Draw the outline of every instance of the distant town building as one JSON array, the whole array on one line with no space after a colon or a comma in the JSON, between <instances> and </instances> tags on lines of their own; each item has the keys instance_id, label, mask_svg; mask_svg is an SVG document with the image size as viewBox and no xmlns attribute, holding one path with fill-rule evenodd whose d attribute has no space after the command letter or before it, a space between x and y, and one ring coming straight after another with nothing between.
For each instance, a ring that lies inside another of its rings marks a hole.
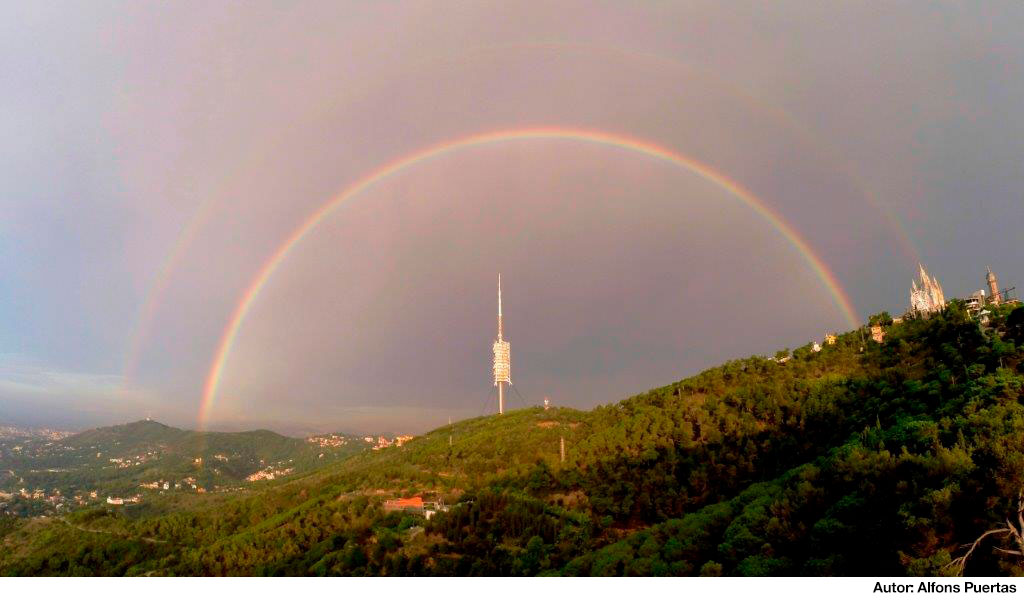
<instances>
[{"instance_id":1,"label":"distant town building","mask_svg":"<svg viewBox=\"0 0 1024 601\"><path fill-rule=\"evenodd\" d=\"M247 481L252 482L266 480L275 480L277 477L291 474L294 470L294 468L275 468L269 467L245 477Z\"/></svg>"},{"instance_id":2,"label":"distant town building","mask_svg":"<svg viewBox=\"0 0 1024 601\"><path fill-rule=\"evenodd\" d=\"M984 307L987 296L985 290L978 290L967 298L965 301L965 307L969 313L974 314L981 310Z\"/></svg>"},{"instance_id":3,"label":"distant town building","mask_svg":"<svg viewBox=\"0 0 1024 601\"><path fill-rule=\"evenodd\" d=\"M401 446L415 437L411 435L398 435L393 440L389 440L383 436L379 436L373 450L379 450L393 446L401 447Z\"/></svg>"},{"instance_id":4,"label":"distant town building","mask_svg":"<svg viewBox=\"0 0 1024 601\"><path fill-rule=\"evenodd\" d=\"M348 444L348 440L343 436L335 434L326 435L314 436L307 438L307 441L322 448L329 447L338 448ZM373 441L371 437L368 441L369 442Z\"/></svg>"},{"instance_id":5,"label":"distant town building","mask_svg":"<svg viewBox=\"0 0 1024 601\"><path fill-rule=\"evenodd\" d=\"M122 498L118 497L114 497L108 496L105 503L112 505L124 505L126 501Z\"/></svg>"},{"instance_id":6,"label":"distant town building","mask_svg":"<svg viewBox=\"0 0 1024 601\"><path fill-rule=\"evenodd\" d=\"M812 351L816 353L821 352L822 348L819 343L815 341L812 347Z\"/></svg>"},{"instance_id":7,"label":"distant town building","mask_svg":"<svg viewBox=\"0 0 1024 601\"><path fill-rule=\"evenodd\" d=\"M835 345L837 341L837 336L832 333L825 333L825 341L826 345Z\"/></svg>"},{"instance_id":8,"label":"distant town building","mask_svg":"<svg viewBox=\"0 0 1024 601\"><path fill-rule=\"evenodd\" d=\"M390 512L399 511L422 514L428 520L432 518L438 511L447 512L448 506L439 501L425 501L419 496L414 497L393 499L385 500L383 508L385 512Z\"/></svg>"},{"instance_id":9,"label":"distant town building","mask_svg":"<svg viewBox=\"0 0 1024 601\"><path fill-rule=\"evenodd\" d=\"M912 279L912 286L910 292L910 312L918 316L926 316L941 311L946 305L943 291L938 279L928 274L923 266L919 264L920 285Z\"/></svg>"},{"instance_id":10,"label":"distant town building","mask_svg":"<svg viewBox=\"0 0 1024 601\"><path fill-rule=\"evenodd\" d=\"M875 325L871 327L871 336L873 341L880 344L884 342L885 332L882 325Z\"/></svg>"},{"instance_id":11,"label":"distant town building","mask_svg":"<svg viewBox=\"0 0 1024 601\"><path fill-rule=\"evenodd\" d=\"M543 402L543 406L545 411L549 410L550 406L550 399L547 397L545 397Z\"/></svg>"},{"instance_id":12,"label":"distant town building","mask_svg":"<svg viewBox=\"0 0 1024 601\"><path fill-rule=\"evenodd\" d=\"M384 502L384 511L404 511L409 510L418 511L423 509L424 503L422 497L418 496L407 498L389 499Z\"/></svg>"},{"instance_id":13,"label":"distant town building","mask_svg":"<svg viewBox=\"0 0 1024 601\"><path fill-rule=\"evenodd\" d=\"M982 309L978 314L979 321L982 326L989 325L991 312L986 309Z\"/></svg>"}]
</instances>

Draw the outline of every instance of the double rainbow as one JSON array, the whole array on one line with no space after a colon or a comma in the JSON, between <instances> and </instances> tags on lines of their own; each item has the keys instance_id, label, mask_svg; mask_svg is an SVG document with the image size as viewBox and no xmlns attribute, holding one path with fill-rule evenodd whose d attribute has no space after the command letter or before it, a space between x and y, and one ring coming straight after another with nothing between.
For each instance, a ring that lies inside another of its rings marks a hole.
<instances>
[{"instance_id":1,"label":"double rainbow","mask_svg":"<svg viewBox=\"0 0 1024 601\"><path fill-rule=\"evenodd\" d=\"M383 181L410 167L457 151L485 145L527 140L570 140L612 147L636 153L672 164L715 184L745 204L764 219L793 246L826 287L835 304L852 328L859 324L853 304L835 276L792 226L745 187L706 164L655 143L601 131L565 128L532 128L489 132L443 142L385 164L352 184L309 216L300 226L295 229L262 266L239 300L221 337L206 379L198 418L200 429L204 428L216 397L226 362L242 325L257 298L271 277L302 240L339 206Z\"/></svg>"}]
</instances>

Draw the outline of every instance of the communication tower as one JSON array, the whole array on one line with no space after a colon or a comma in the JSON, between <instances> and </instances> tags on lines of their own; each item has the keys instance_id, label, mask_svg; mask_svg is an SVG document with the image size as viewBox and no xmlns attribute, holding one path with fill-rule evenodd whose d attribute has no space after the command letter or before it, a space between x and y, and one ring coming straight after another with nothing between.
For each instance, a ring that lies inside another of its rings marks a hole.
<instances>
[{"instance_id":1,"label":"communication tower","mask_svg":"<svg viewBox=\"0 0 1024 601\"><path fill-rule=\"evenodd\" d=\"M501 296L500 272L498 278L498 313L497 322L498 328L497 339L493 345L493 368L494 384L498 389L499 415L504 413L504 395L506 385L511 385L510 374L510 344L503 339L502 309Z\"/></svg>"}]
</instances>

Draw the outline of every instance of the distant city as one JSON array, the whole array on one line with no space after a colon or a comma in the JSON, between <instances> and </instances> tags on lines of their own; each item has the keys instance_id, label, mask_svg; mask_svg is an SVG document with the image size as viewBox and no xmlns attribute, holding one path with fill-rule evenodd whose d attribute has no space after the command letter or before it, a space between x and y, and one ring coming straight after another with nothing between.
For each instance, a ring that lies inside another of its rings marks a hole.
<instances>
[{"instance_id":1,"label":"distant city","mask_svg":"<svg viewBox=\"0 0 1024 601\"><path fill-rule=\"evenodd\" d=\"M60 515L90 505L132 506L142 504L154 496L173 494L235 493L253 484L280 479L294 474L298 468L306 469L344 458L364 450L375 451L401 447L415 437L411 435L383 436L357 436L335 433L310 436L304 439L287 438L273 433L202 433L178 430L149 419L140 422L78 433L62 430L3 425L0 431L0 514L23 517Z\"/></svg>"},{"instance_id":2,"label":"distant city","mask_svg":"<svg viewBox=\"0 0 1024 601\"><path fill-rule=\"evenodd\" d=\"M53 441L57 441L72 435L75 431L60 430L48 428L28 427L9 425L0 425L0 440L11 438L40 438Z\"/></svg>"}]
</instances>

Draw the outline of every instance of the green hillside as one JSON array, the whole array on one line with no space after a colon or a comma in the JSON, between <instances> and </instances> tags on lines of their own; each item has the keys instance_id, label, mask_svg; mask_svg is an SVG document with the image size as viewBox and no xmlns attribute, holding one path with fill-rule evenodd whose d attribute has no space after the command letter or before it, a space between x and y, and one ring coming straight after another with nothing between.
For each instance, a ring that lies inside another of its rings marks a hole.
<instances>
[{"instance_id":1,"label":"green hillside","mask_svg":"<svg viewBox=\"0 0 1024 601\"><path fill-rule=\"evenodd\" d=\"M66 520L38 519L9 525L0 550L0 574L100 574L487 575L910 575L966 573L970 575L1023 574L1021 535L1004 527L1018 522L1018 496L1024 488L1024 374L1024 309L995 308L990 324L980 325L956 301L941 315L894 324L884 314L872 319L886 325L885 343L875 344L861 330L844 334L818 352L802 347L786 362L757 357L734 361L673 384L591 411L531 408L442 427L397 448L362 452L346 460L236 495L208 496L187 507L167 506L137 514L107 509L78 512ZM383 512L383 499L414 494L449 503L450 509L426 520L420 515ZM983 532L1004 528L982 540L965 563L956 561ZM560 440L565 439L566 461L560 458Z\"/></svg>"}]
</instances>

